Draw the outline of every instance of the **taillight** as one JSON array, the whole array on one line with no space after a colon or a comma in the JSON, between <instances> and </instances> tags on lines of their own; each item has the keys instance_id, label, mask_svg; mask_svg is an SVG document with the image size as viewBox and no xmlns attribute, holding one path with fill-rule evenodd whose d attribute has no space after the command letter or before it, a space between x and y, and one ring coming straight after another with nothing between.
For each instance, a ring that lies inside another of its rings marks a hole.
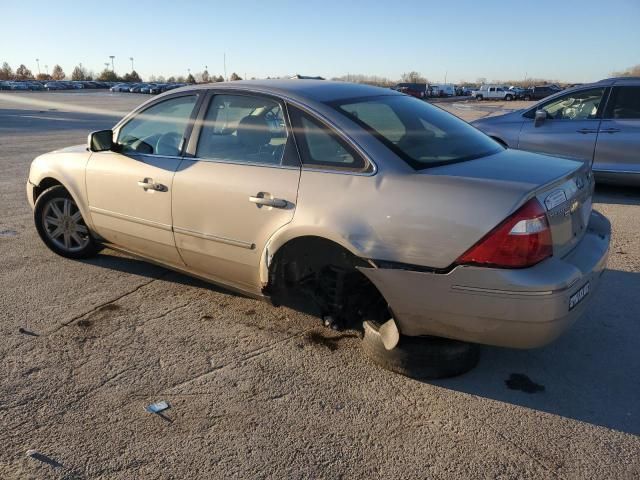
<instances>
[{"instance_id":1,"label":"taillight","mask_svg":"<svg viewBox=\"0 0 640 480\"><path fill-rule=\"evenodd\" d=\"M514 213L491 231L458 259L457 263L507 268L522 268L531 266L536 264L552 255L552 239L549 224L544 209L535 198L530 200Z\"/></svg>"}]
</instances>

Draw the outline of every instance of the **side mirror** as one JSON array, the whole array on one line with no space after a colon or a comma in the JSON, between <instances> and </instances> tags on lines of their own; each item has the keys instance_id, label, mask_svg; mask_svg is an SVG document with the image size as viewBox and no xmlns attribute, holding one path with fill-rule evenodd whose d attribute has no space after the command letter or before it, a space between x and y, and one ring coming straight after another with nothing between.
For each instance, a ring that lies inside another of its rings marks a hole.
<instances>
[{"instance_id":1,"label":"side mirror","mask_svg":"<svg viewBox=\"0 0 640 480\"><path fill-rule=\"evenodd\" d=\"M88 139L88 147L90 151L94 152L109 151L113 149L113 130L102 130L90 133Z\"/></svg>"},{"instance_id":2,"label":"side mirror","mask_svg":"<svg viewBox=\"0 0 640 480\"><path fill-rule=\"evenodd\" d=\"M544 123L544 122L547 118L547 114L546 111L542 110L537 110L535 113L534 126L537 127Z\"/></svg>"}]
</instances>

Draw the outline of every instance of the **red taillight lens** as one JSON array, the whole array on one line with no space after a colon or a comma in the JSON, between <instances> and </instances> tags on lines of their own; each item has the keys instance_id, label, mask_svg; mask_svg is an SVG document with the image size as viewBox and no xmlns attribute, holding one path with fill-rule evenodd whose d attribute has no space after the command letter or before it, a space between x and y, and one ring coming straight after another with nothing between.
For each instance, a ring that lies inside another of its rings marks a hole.
<instances>
[{"instance_id":1,"label":"red taillight lens","mask_svg":"<svg viewBox=\"0 0 640 480\"><path fill-rule=\"evenodd\" d=\"M536 199L531 199L518 210L495 228L458 259L457 263L508 268L519 268L528 267L536 264L552 255L552 241L550 227L544 209Z\"/></svg>"}]
</instances>

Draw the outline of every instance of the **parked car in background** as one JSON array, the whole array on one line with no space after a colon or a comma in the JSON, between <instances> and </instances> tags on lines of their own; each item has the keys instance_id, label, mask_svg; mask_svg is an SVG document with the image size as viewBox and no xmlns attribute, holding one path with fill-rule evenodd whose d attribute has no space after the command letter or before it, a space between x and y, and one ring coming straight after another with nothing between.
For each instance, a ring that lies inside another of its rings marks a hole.
<instances>
[{"instance_id":1,"label":"parked car in background","mask_svg":"<svg viewBox=\"0 0 640 480\"><path fill-rule=\"evenodd\" d=\"M11 82L11 90L30 90L28 83L23 81L15 81Z\"/></svg>"},{"instance_id":2,"label":"parked car in background","mask_svg":"<svg viewBox=\"0 0 640 480\"><path fill-rule=\"evenodd\" d=\"M523 91L521 97L525 100L539 100L547 97L561 91L560 87L554 86L535 86L530 88Z\"/></svg>"},{"instance_id":3,"label":"parked car in background","mask_svg":"<svg viewBox=\"0 0 640 480\"><path fill-rule=\"evenodd\" d=\"M511 91L504 86L498 85L482 85L479 89L472 91L472 96L477 100L483 100L487 99L496 100L505 100L510 101L516 99L515 93Z\"/></svg>"},{"instance_id":4,"label":"parked car in background","mask_svg":"<svg viewBox=\"0 0 640 480\"><path fill-rule=\"evenodd\" d=\"M498 116L481 119L471 123L507 147L560 156L579 160L592 167L598 181L634 185L640 185L640 78L612 78L562 91L539 102L528 108Z\"/></svg>"},{"instance_id":5,"label":"parked car in background","mask_svg":"<svg viewBox=\"0 0 640 480\"><path fill-rule=\"evenodd\" d=\"M123 92L127 91L128 92L131 87L131 85L127 83L120 83L110 87L110 91L113 92Z\"/></svg>"},{"instance_id":6,"label":"parked car in background","mask_svg":"<svg viewBox=\"0 0 640 480\"><path fill-rule=\"evenodd\" d=\"M412 83L404 82L402 83L398 83L393 89L402 93L418 98L425 98L427 95L427 83Z\"/></svg>"},{"instance_id":7,"label":"parked car in background","mask_svg":"<svg viewBox=\"0 0 640 480\"><path fill-rule=\"evenodd\" d=\"M456 92L455 91L455 86L452 84L430 84L428 89L430 96L437 97L444 97L455 96Z\"/></svg>"},{"instance_id":8,"label":"parked car in background","mask_svg":"<svg viewBox=\"0 0 640 480\"><path fill-rule=\"evenodd\" d=\"M520 348L538 347L554 340L584 313L599 284L609 251L610 225L604 216L591 210L593 183L589 167L580 162L508 149L444 110L388 89L346 83L312 80L271 80L185 87L150 99L110 129L92 133L87 143L39 156L32 162L26 187L37 230L43 242L56 254L78 259L95 255L103 244L279 304L298 305L311 302L327 318L363 324L365 346L375 343L378 353L403 346L400 337L435 336L469 342Z\"/></svg>"},{"instance_id":9,"label":"parked car in background","mask_svg":"<svg viewBox=\"0 0 640 480\"><path fill-rule=\"evenodd\" d=\"M10 90L11 88L10 82L6 81L0 81L0 90Z\"/></svg>"}]
</instances>

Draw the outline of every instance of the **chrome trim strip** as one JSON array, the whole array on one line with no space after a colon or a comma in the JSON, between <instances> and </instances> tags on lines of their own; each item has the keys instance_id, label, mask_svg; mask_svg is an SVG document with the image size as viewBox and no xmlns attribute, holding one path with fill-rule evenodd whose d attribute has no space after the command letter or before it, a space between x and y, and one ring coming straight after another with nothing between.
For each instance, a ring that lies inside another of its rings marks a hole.
<instances>
[{"instance_id":1,"label":"chrome trim strip","mask_svg":"<svg viewBox=\"0 0 640 480\"><path fill-rule=\"evenodd\" d=\"M640 171L619 170L605 169L592 169L593 172L597 174L600 173L604 173L623 174L640 175Z\"/></svg>"},{"instance_id":2,"label":"chrome trim strip","mask_svg":"<svg viewBox=\"0 0 640 480\"><path fill-rule=\"evenodd\" d=\"M181 160L188 161L200 161L205 162L225 164L245 166L263 167L270 168L275 168L293 170L300 170L300 166L294 166L271 164L255 162L248 162L238 161L219 159L214 159L199 157L186 157Z\"/></svg>"},{"instance_id":3,"label":"chrome trim strip","mask_svg":"<svg viewBox=\"0 0 640 480\"><path fill-rule=\"evenodd\" d=\"M552 295L555 291L513 291L489 289L456 285L452 285L451 289L456 290L467 291L480 293L484 293L504 295L513 295L536 296ZM567 289L562 289L561 291Z\"/></svg>"},{"instance_id":4,"label":"chrome trim strip","mask_svg":"<svg viewBox=\"0 0 640 480\"><path fill-rule=\"evenodd\" d=\"M194 237L226 244L243 248L252 250L255 248L255 244L248 242L232 239L204 233L191 230L180 227L173 226L173 230L174 232Z\"/></svg>"},{"instance_id":5,"label":"chrome trim strip","mask_svg":"<svg viewBox=\"0 0 640 480\"><path fill-rule=\"evenodd\" d=\"M139 224L156 228L167 231L172 231L171 225L161 223L132 216L111 211L103 209L97 207L89 206L89 210L93 213L101 214L107 216L122 220L124 220Z\"/></svg>"}]
</instances>

